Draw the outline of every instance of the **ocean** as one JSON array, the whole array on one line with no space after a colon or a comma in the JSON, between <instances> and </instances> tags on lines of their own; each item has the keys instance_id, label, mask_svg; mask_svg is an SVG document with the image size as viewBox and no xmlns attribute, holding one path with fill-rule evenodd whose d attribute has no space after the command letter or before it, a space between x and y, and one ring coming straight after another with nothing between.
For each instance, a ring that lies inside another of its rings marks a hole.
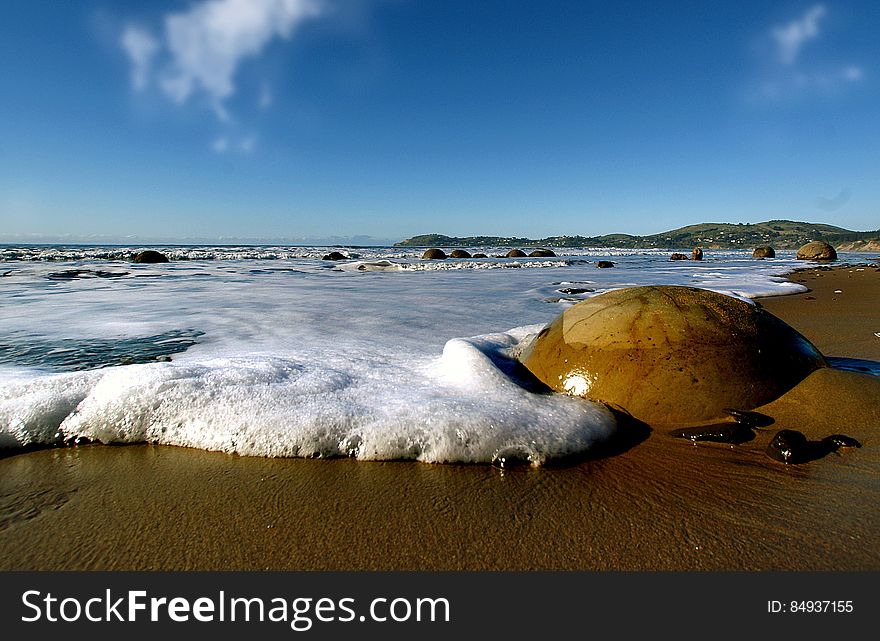
<instances>
[{"instance_id":1,"label":"ocean","mask_svg":"<svg viewBox=\"0 0 880 641\"><path fill-rule=\"evenodd\" d=\"M353 457L365 460L409 459L429 462L542 464L583 454L612 435L616 422L603 406L562 395L541 393L522 374L516 357L535 334L571 304L615 288L652 284L690 285L747 298L804 291L804 287L786 281L785 275L804 263L782 250L775 259L753 260L750 251L707 251L703 261L669 261L671 250L555 249L557 258L495 258L509 248L467 248L489 254L490 258L421 261L422 248L155 246L173 260L166 264L133 264L128 259L140 247L56 246L0 246L0 450L95 442L166 444L263 457ZM351 256L343 263L321 260L331 250ZM614 261L613 269L597 269L597 260Z\"/></svg>"}]
</instances>

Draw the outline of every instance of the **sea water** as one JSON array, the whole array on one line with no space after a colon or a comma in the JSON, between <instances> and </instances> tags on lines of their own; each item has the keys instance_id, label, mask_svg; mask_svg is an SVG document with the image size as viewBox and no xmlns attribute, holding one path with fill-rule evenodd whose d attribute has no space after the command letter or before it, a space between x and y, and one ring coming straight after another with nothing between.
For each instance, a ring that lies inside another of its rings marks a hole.
<instances>
[{"instance_id":1,"label":"sea water","mask_svg":"<svg viewBox=\"0 0 880 641\"><path fill-rule=\"evenodd\" d=\"M342 263L322 260L329 247L156 247L172 259L169 264L131 264L134 247L0 247L0 449L61 445L85 441L178 445L255 456L316 457L346 456L369 460L410 459L431 462L527 462L535 465L582 454L613 435L615 420L603 406L536 388L517 361L518 354L547 322L578 301L615 288L652 284L690 285L747 298L805 291L783 277L798 265L792 252L780 252L775 260L755 260L745 251L709 251L703 261L669 261L669 250L556 249L557 258L497 258L509 248L470 249L487 253L491 258L423 261L420 248L334 248L351 257ZM614 261L614 269L596 269L597 260Z\"/></svg>"}]
</instances>

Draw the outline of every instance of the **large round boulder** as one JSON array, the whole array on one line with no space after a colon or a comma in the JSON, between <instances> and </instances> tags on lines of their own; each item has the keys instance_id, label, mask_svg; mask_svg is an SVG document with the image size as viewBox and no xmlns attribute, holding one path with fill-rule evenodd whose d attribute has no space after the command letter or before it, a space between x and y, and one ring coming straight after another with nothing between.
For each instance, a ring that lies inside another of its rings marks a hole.
<instances>
[{"instance_id":1,"label":"large round boulder","mask_svg":"<svg viewBox=\"0 0 880 641\"><path fill-rule=\"evenodd\" d=\"M169 260L166 255L154 250L147 250L136 253L132 258L132 262L137 263L167 263Z\"/></svg>"},{"instance_id":2,"label":"large round boulder","mask_svg":"<svg viewBox=\"0 0 880 641\"><path fill-rule=\"evenodd\" d=\"M432 248L425 251L422 256L422 259L427 260L445 260L447 257L446 253L442 250L437 248Z\"/></svg>"},{"instance_id":3,"label":"large round boulder","mask_svg":"<svg viewBox=\"0 0 880 641\"><path fill-rule=\"evenodd\" d=\"M458 249L451 251L450 256L452 258L472 258L471 254L465 250Z\"/></svg>"},{"instance_id":4,"label":"large round boulder","mask_svg":"<svg viewBox=\"0 0 880 641\"><path fill-rule=\"evenodd\" d=\"M506 257L510 258L519 257L526 257L526 255L522 250L516 249L511 249L506 255Z\"/></svg>"},{"instance_id":5,"label":"large round boulder","mask_svg":"<svg viewBox=\"0 0 880 641\"><path fill-rule=\"evenodd\" d=\"M823 241L812 241L802 246L797 252L797 259L808 260L837 260L837 255L836 250L829 244Z\"/></svg>"},{"instance_id":6,"label":"large round boulder","mask_svg":"<svg viewBox=\"0 0 880 641\"><path fill-rule=\"evenodd\" d=\"M524 364L536 377L555 390L616 406L648 424L681 425L725 418L727 408L749 410L776 399L816 369L827 365L822 355L806 338L758 305L706 290L673 286L649 286L612 291L574 305L543 329L521 357Z\"/></svg>"},{"instance_id":7,"label":"large round boulder","mask_svg":"<svg viewBox=\"0 0 880 641\"><path fill-rule=\"evenodd\" d=\"M331 251L331 252L323 256L322 260L329 261L339 261L346 260L349 258L341 253L337 251Z\"/></svg>"},{"instance_id":8,"label":"large round boulder","mask_svg":"<svg viewBox=\"0 0 880 641\"><path fill-rule=\"evenodd\" d=\"M775 251L773 247L769 246L760 246L755 248L753 252L753 258L758 259L771 258L775 258Z\"/></svg>"}]
</instances>

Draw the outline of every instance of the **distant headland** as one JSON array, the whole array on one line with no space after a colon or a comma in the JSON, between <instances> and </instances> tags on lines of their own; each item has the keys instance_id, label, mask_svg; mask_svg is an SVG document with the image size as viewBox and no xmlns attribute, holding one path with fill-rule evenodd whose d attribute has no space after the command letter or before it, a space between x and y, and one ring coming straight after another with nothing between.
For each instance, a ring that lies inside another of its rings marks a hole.
<instances>
[{"instance_id":1,"label":"distant headland","mask_svg":"<svg viewBox=\"0 0 880 641\"><path fill-rule=\"evenodd\" d=\"M640 236L625 234L610 234L599 236L555 236L538 239L492 236L453 237L439 234L418 235L399 242L394 246L417 247L446 247L450 246L483 247L498 246L555 247L606 247L647 249L651 248L668 249L699 247L710 249L750 249L755 246L770 245L778 249L797 249L809 241L820 240L828 243L840 251L880 251L880 230L862 232L849 230L826 224L778 220L746 224L718 223L702 223L652 235Z\"/></svg>"}]
</instances>

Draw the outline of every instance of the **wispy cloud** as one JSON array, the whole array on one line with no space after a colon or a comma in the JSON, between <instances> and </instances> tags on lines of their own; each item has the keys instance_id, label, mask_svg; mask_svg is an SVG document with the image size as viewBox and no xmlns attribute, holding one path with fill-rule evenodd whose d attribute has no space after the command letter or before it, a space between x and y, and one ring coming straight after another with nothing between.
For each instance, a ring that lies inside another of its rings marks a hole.
<instances>
[{"instance_id":1,"label":"wispy cloud","mask_svg":"<svg viewBox=\"0 0 880 641\"><path fill-rule=\"evenodd\" d=\"M232 137L224 135L218 137L213 140L210 146L211 150L218 154L223 154L230 151L238 151L245 154L251 154L256 148L257 138L254 134L241 137Z\"/></svg>"},{"instance_id":2,"label":"wispy cloud","mask_svg":"<svg viewBox=\"0 0 880 641\"><path fill-rule=\"evenodd\" d=\"M858 64L829 59L828 52L820 50L820 55L806 58L802 55L807 47L821 41L824 35L824 20L830 13L825 4L815 4L790 22L772 27L764 35L764 42L770 45L772 54L764 56L762 70L753 79L749 96L753 100L774 102L820 95L830 96L839 94L848 87L862 82L866 74L864 68Z\"/></svg>"},{"instance_id":3,"label":"wispy cloud","mask_svg":"<svg viewBox=\"0 0 880 641\"><path fill-rule=\"evenodd\" d=\"M120 44L128 55L131 62L131 80L133 88L139 91L145 89L148 83L153 60L160 47L159 43L149 32L136 26L128 25L124 30L120 39Z\"/></svg>"},{"instance_id":4,"label":"wispy cloud","mask_svg":"<svg viewBox=\"0 0 880 641\"><path fill-rule=\"evenodd\" d=\"M261 87L259 99L258 104L261 109L267 109L273 104L274 98L272 91L268 84L264 83Z\"/></svg>"},{"instance_id":5,"label":"wispy cloud","mask_svg":"<svg viewBox=\"0 0 880 641\"><path fill-rule=\"evenodd\" d=\"M820 36L819 22L827 13L826 7L820 3L809 9L799 18L785 25L774 28L771 33L776 45L779 59L783 64L790 65L795 63L804 45L811 40L815 39Z\"/></svg>"},{"instance_id":6,"label":"wispy cloud","mask_svg":"<svg viewBox=\"0 0 880 641\"><path fill-rule=\"evenodd\" d=\"M224 136L220 136L213 141L211 145L212 150L217 153L223 153L227 151L229 147L229 142L228 138Z\"/></svg>"},{"instance_id":7,"label":"wispy cloud","mask_svg":"<svg viewBox=\"0 0 880 641\"><path fill-rule=\"evenodd\" d=\"M180 105L199 100L211 108L222 123L230 123L233 119L226 103L236 92L236 78L243 62L259 57L273 41L289 39L301 24L324 13L326 0L200 0L184 11L165 14L161 28L153 32L141 26L125 25L118 41L130 60L132 87L137 91L158 90L175 104ZM264 82L255 101L263 109L269 108L273 100L271 88ZM220 137L211 145L215 151L224 152L230 147L229 142L217 144L226 137ZM237 146L243 151L248 152L254 149L254 142Z\"/></svg>"}]
</instances>

